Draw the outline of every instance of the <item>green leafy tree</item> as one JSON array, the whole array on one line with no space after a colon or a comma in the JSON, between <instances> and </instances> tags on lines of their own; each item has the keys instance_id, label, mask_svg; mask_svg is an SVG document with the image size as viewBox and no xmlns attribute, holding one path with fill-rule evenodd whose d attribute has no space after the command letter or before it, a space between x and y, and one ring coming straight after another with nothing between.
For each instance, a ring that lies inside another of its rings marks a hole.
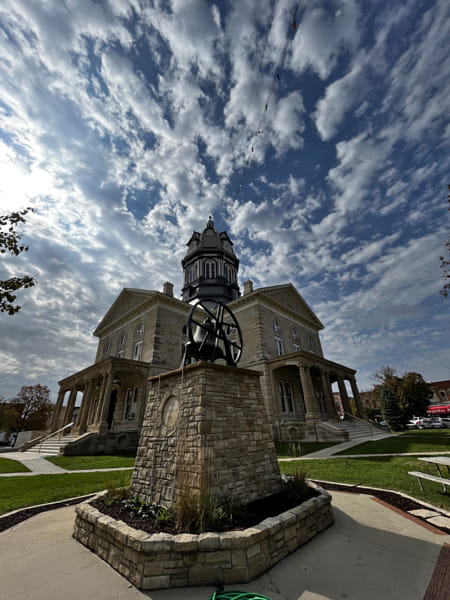
<instances>
[{"instance_id":1,"label":"green leafy tree","mask_svg":"<svg viewBox=\"0 0 450 600\"><path fill-rule=\"evenodd\" d=\"M413 372L409 372L404 374L400 381L396 392L400 402L403 411L407 417L407 420L414 416L418 416L425 415L433 394L432 388L423 378L420 374Z\"/></svg>"},{"instance_id":2,"label":"green leafy tree","mask_svg":"<svg viewBox=\"0 0 450 600\"><path fill-rule=\"evenodd\" d=\"M50 391L48 387L39 384L31 386L23 386L16 398L12 399L9 404L11 410L17 414L11 430L13 431L34 430L44 429L48 418L52 412L54 407L49 400Z\"/></svg>"},{"instance_id":3,"label":"green leafy tree","mask_svg":"<svg viewBox=\"0 0 450 600\"><path fill-rule=\"evenodd\" d=\"M19 224L26 222L24 217L32 208L27 208L21 211L15 212L5 215L0 215L0 254L10 253L17 256L23 252L28 250L28 246L20 243L21 235L17 233L16 229ZM6 312L10 315L17 313L22 306L14 305L17 296L14 292L22 288L29 288L35 285L34 279L28 275L21 277L14 277L0 281L0 312Z\"/></svg>"}]
</instances>

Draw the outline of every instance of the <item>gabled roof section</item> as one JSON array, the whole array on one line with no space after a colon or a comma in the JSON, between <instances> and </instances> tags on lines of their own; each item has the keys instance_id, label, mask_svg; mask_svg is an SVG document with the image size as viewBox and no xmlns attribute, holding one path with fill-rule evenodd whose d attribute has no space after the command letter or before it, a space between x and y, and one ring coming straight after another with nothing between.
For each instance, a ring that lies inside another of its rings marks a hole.
<instances>
[{"instance_id":1,"label":"gabled roof section","mask_svg":"<svg viewBox=\"0 0 450 600\"><path fill-rule=\"evenodd\" d=\"M291 314L293 313L300 319L309 323L315 328L319 330L324 328L322 323L296 289L291 283L274 286L259 288L249 293L234 301L230 304L230 308L237 307L258 296L262 296L274 303L288 310Z\"/></svg>"},{"instance_id":2,"label":"gabled roof section","mask_svg":"<svg viewBox=\"0 0 450 600\"><path fill-rule=\"evenodd\" d=\"M149 300L159 294L155 291L129 288L124 288L114 302L102 320L94 331L94 336L99 336L100 332L125 315L134 311Z\"/></svg>"}]
</instances>

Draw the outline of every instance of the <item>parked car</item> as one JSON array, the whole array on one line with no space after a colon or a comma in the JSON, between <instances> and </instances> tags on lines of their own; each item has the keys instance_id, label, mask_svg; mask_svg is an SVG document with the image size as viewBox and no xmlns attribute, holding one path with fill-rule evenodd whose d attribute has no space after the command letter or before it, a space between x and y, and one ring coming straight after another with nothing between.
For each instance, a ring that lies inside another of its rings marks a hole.
<instances>
[{"instance_id":1,"label":"parked car","mask_svg":"<svg viewBox=\"0 0 450 600\"><path fill-rule=\"evenodd\" d=\"M428 428L432 428L432 419L430 418L422 418L421 421L421 428L428 429Z\"/></svg>"},{"instance_id":2,"label":"parked car","mask_svg":"<svg viewBox=\"0 0 450 600\"><path fill-rule=\"evenodd\" d=\"M432 428L445 428L446 426L443 422L442 418L440 417L433 417L432 420Z\"/></svg>"},{"instance_id":3,"label":"parked car","mask_svg":"<svg viewBox=\"0 0 450 600\"><path fill-rule=\"evenodd\" d=\"M441 420L444 426L445 427L450 429L450 417L442 417Z\"/></svg>"}]
</instances>

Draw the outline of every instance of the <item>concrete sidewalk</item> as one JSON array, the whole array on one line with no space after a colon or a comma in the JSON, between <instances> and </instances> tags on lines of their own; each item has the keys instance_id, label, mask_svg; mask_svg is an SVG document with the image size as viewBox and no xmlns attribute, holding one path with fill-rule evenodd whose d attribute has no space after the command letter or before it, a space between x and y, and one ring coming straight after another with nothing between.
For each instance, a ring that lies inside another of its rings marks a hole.
<instances>
[{"instance_id":1,"label":"concrete sidewalk","mask_svg":"<svg viewBox=\"0 0 450 600\"><path fill-rule=\"evenodd\" d=\"M1 457L18 461L30 469L30 472L6 473L0 473L0 477L21 476L30 476L44 474L80 473L84 473L102 471L118 471L131 469L134 467L122 467L95 469L71 470L66 470L44 459L42 454L29 452L10 452Z\"/></svg>"},{"instance_id":2,"label":"concrete sidewalk","mask_svg":"<svg viewBox=\"0 0 450 600\"><path fill-rule=\"evenodd\" d=\"M334 492L333 497L335 524L250 584L227 586L227 590L237 589L258 592L273 600L377 600L381 598L400 600L423 600L443 546L450 543L450 536L423 526L377 502L369 496ZM68 507L40 514L0 534L0 600L58 600L63 596L65 600L84 598L100 600L146 599L157 600L207 600L215 590L211 588L189 588L144 592L138 590L100 559L71 538L74 519L74 507ZM450 581L442 581L442 593L450 588ZM428 595L427 599L443 600L445 595Z\"/></svg>"}]
</instances>

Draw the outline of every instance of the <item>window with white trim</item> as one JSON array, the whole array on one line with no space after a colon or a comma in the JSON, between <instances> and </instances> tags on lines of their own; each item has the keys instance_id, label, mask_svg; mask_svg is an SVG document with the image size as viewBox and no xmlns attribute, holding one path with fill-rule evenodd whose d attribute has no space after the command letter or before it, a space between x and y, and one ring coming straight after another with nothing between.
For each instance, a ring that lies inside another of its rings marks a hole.
<instances>
[{"instance_id":1,"label":"window with white trim","mask_svg":"<svg viewBox=\"0 0 450 600\"><path fill-rule=\"evenodd\" d=\"M274 339L275 343L276 355L279 356L283 355L283 348L282 339L278 337L275 337Z\"/></svg>"},{"instance_id":2,"label":"window with white trim","mask_svg":"<svg viewBox=\"0 0 450 600\"><path fill-rule=\"evenodd\" d=\"M188 282L190 283L196 280L198 276L197 275L197 263L195 263L189 267L188 272Z\"/></svg>"},{"instance_id":3,"label":"window with white trim","mask_svg":"<svg viewBox=\"0 0 450 600\"><path fill-rule=\"evenodd\" d=\"M279 392L281 409L283 413L293 413L294 411L292 392L291 386L289 382L279 382L278 387L279 385Z\"/></svg>"},{"instance_id":4,"label":"window with white trim","mask_svg":"<svg viewBox=\"0 0 450 600\"><path fill-rule=\"evenodd\" d=\"M208 260L206 261L205 262L205 276L207 279L211 279L216 278L216 271L217 273L216 265L216 261L214 260Z\"/></svg>"},{"instance_id":5,"label":"window with white trim","mask_svg":"<svg viewBox=\"0 0 450 600\"><path fill-rule=\"evenodd\" d=\"M135 330L135 336L139 336L143 334L144 330L144 323L142 322L138 324Z\"/></svg>"},{"instance_id":6,"label":"window with white trim","mask_svg":"<svg viewBox=\"0 0 450 600\"><path fill-rule=\"evenodd\" d=\"M307 335L306 337L306 341L308 346L311 347L313 346L313 339L311 335Z\"/></svg>"},{"instance_id":7,"label":"window with white trim","mask_svg":"<svg viewBox=\"0 0 450 600\"><path fill-rule=\"evenodd\" d=\"M122 333L119 343L119 345L124 345L126 341L127 337L126 333Z\"/></svg>"},{"instance_id":8,"label":"window with white trim","mask_svg":"<svg viewBox=\"0 0 450 600\"><path fill-rule=\"evenodd\" d=\"M281 331L281 328L277 319L275 318L274 318L272 323L273 325L273 330L277 332Z\"/></svg>"},{"instance_id":9,"label":"window with white trim","mask_svg":"<svg viewBox=\"0 0 450 600\"><path fill-rule=\"evenodd\" d=\"M142 354L142 348L143 342L141 341L137 341L134 346L133 357L134 360L141 360Z\"/></svg>"},{"instance_id":10,"label":"window with white trim","mask_svg":"<svg viewBox=\"0 0 450 600\"><path fill-rule=\"evenodd\" d=\"M135 420L137 407L139 389L137 388L128 388L126 396L124 411L124 420Z\"/></svg>"},{"instance_id":11,"label":"window with white trim","mask_svg":"<svg viewBox=\"0 0 450 600\"><path fill-rule=\"evenodd\" d=\"M224 268L225 277L228 283L233 283L234 278L233 275L233 270L231 266L229 264L225 263Z\"/></svg>"},{"instance_id":12,"label":"window with white trim","mask_svg":"<svg viewBox=\"0 0 450 600\"><path fill-rule=\"evenodd\" d=\"M295 327L292 327L291 330L291 335L293 339L296 339L297 337L297 333Z\"/></svg>"},{"instance_id":13,"label":"window with white trim","mask_svg":"<svg viewBox=\"0 0 450 600\"><path fill-rule=\"evenodd\" d=\"M296 351L300 351L301 349L299 345L297 344L293 344L293 350Z\"/></svg>"},{"instance_id":14,"label":"window with white trim","mask_svg":"<svg viewBox=\"0 0 450 600\"><path fill-rule=\"evenodd\" d=\"M109 341L108 341L104 344L103 349L103 355L107 355L109 352L111 345Z\"/></svg>"},{"instance_id":15,"label":"window with white trim","mask_svg":"<svg viewBox=\"0 0 450 600\"><path fill-rule=\"evenodd\" d=\"M116 355L117 358L123 358L124 356L124 350L122 349L118 351Z\"/></svg>"}]
</instances>

